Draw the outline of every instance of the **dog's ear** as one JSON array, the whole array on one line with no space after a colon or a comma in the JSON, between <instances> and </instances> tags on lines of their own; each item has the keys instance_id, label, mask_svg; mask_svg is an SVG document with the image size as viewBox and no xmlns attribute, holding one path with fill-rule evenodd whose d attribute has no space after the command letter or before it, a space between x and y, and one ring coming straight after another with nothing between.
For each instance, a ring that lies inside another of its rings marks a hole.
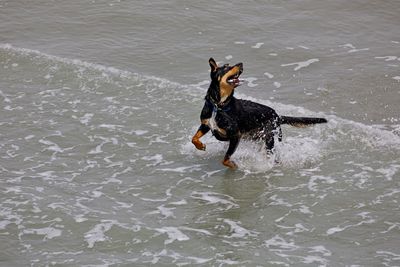
<instances>
[{"instance_id":1,"label":"dog's ear","mask_svg":"<svg viewBox=\"0 0 400 267\"><path fill-rule=\"evenodd\" d=\"M209 62L211 68L211 72L215 72L217 70L218 66L214 59L212 57L211 59L210 57Z\"/></svg>"}]
</instances>

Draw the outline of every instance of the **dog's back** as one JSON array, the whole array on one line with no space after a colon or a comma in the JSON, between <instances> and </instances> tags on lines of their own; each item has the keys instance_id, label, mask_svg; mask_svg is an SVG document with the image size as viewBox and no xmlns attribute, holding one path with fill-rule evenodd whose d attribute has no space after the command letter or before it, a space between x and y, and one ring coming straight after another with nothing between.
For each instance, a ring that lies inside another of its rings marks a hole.
<instances>
[{"instance_id":1,"label":"dog's back","mask_svg":"<svg viewBox=\"0 0 400 267\"><path fill-rule=\"evenodd\" d=\"M265 126L271 124L275 124L278 126L279 117L275 110L267 106L261 104L246 100L239 99L235 99L236 104L237 108L236 113L231 115L237 117L238 122L240 130L243 133L255 130L260 129Z\"/></svg>"}]
</instances>

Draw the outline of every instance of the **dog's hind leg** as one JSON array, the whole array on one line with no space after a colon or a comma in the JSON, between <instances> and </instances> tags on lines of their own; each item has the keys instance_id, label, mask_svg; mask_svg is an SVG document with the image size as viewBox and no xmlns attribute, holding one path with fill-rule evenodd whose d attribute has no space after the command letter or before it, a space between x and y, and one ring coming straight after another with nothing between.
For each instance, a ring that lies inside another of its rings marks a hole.
<instances>
[{"instance_id":1,"label":"dog's hind leg","mask_svg":"<svg viewBox=\"0 0 400 267\"><path fill-rule=\"evenodd\" d=\"M277 139L280 143L282 140L282 131L280 126L276 126L278 127L276 129L272 131L268 131L268 132L265 136L265 141L266 149L268 154L273 154L275 145L275 136L277 136Z\"/></svg>"},{"instance_id":2,"label":"dog's hind leg","mask_svg":"<svg viewBox=\"0 0 400 267\"><path fill-rule=\"evenodd\" d=\"M282 142L282 130L280 126L278 126L277 131L276 129L278 136L278 141L281 142Z\"/></svg>"},{"instance_id":3,"label":"dog's hind leg","mask_svg":"<svg viewBox=\"0 0 400 267\"><path fill-rule=\"evenodd\" d=\"M274 144L275 146L274 134L271 133L271 134L266 135L265 137L265 141L266 149L268 154L273 154Z\"/></svg>"}]
</instances>

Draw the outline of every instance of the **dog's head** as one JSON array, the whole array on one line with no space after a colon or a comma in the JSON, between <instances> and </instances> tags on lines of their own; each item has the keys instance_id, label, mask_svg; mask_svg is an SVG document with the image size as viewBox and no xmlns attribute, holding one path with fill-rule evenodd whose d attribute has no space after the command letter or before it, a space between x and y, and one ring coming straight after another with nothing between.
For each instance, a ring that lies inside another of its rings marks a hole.
<instances>
[{"instance_id":1,"label":"dog's head","mask_svg":"<svg viewBox=\"0 0 400 267\"><path fill-rule=\"evenodd\" d=\"M218 66L214 59L210 57L209 62L211 68L211 72L210 74L211 78L210 93L213 99L219 103L223 103L227 98L233 94L236 87L240 85L239 77L243 71L243 63L239 63L233 66L226 64L222 66Z\"/></svg>"}]
</instances>

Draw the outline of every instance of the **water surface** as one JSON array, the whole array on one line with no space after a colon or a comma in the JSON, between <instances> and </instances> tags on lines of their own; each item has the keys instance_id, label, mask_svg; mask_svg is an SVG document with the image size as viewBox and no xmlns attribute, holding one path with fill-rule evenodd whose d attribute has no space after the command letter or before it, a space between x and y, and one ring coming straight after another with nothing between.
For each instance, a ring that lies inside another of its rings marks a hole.
<instances>
[{"instance_id":1,"label":"water surface","mask_svg":"<svg viewBox=\"0 0 400 267\"><path fill-rule=\"evenodd\" d=\"M250 2L242 3L159 1L144 3L121 1L0 1L0 171L1 175L0 230L0 263L5 266L352 266L398 266L400 262L399 237L399 216L400 126L399 122L400 54L399 2L393 1L344 1ZM260 143L242 142L233 157L239 166L237 171L226 170L220 162L228 146L209 136L203 137L208 151L196 151L190 141L197 128L209 77L207 60L212 56L222 63L244 62L244 84L237 89L236 96L271 106L283 115L327 117L329 124L303 129L284 126L284 141L277 146L278 165L266 156Z\"/></svg>"}]
</instances>

